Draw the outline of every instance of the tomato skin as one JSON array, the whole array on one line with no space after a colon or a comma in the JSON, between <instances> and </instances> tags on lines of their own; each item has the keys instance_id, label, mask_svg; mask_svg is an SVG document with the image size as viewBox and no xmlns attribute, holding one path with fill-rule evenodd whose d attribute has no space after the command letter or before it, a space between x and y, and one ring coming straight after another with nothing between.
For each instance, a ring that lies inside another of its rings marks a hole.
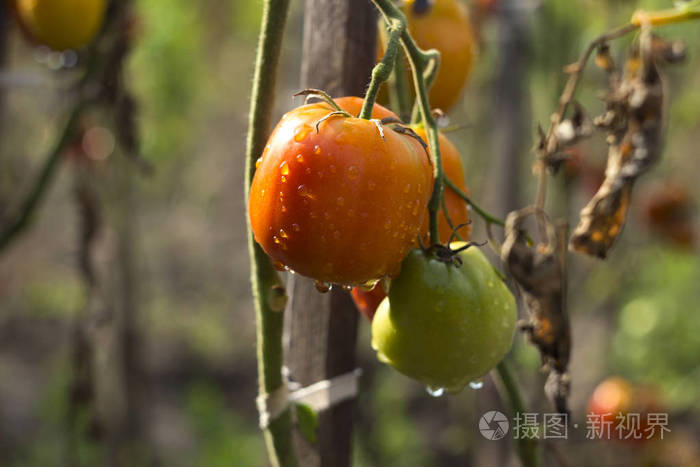
<instances>
[{"instance_id":1,"label":"tomato skin","mask_svg":"<svg viewBox=\"0 0 700 467\"><path fill-rule=\"evenodd\" d=\"M34 41L47 46L55 50L78 49L84 46L92 40L99 30L105 13L105 0L14 0L18 18L23 28L31 37Z\"/></svg>"},{"instance_id":2,"label":"tomato skin","mask_svg":"<svg viewBox=\"0 0 700 467\"><path fill-rule=\"evenodd\" d=\"M395 273L412 245L425 217L432 188L432 167L428 156L422 146L412 137L400 134L385 125L383 141L374 122L356 118L332 117L320 124L318 134L314 125L333 110L327 103L315 103L296 108L284 116L271 135L252 182L249 204L250 220L255 239L279 266L284 265L301 274L323 282L355 285ZM354 114L361 107L361 98L336 99L339 105ZM373 115L379 118L394 115L377 105Z\"/></svg>"},{"instance_id":3,"label":"tomato skin","mask_svg":"<svg viewBox=\"0 0 700 467\"><path fill-rule=\"evenodd\" d=\"M465 178L461 155L454 144L442 132L438 132L439 142L443 172L455 185L467 194L470 194L465 184ZM469 213L467 203L453 191L445 186L444 191L444 199L450 219L455 227L469 222ZM452 230L441 208L438 215L438 232L440 241L443 245L449 241ZM466 225L458 230L460 237L466 241L470 238L471 225ZM418 125L412 128L427 143L427 135L425 130L422 126ZM426 216L422 230L424 239L426 242L429 229L429 216Z\"/></svg>"},{"instance_id":4,"label":"tomato skin","mask_svg":"<svg viewBox=\"0 0 700 467\"><path fill-rule=\"evenodd\" d=\"M391 365L400 372L433 388L444 388L451 392L459 391L468 383L483 376L501 360L511 347L515 331L516 309L514 297L500 279L479 248L472 247L458 254L464 264L459 267L439 261L418 248L412 250L404 261L399 276L392 280L388 296L379 306L372 322L372 344L380 360ZM454 242L452 248L463 246L462 242Z\"/></svg>"},{"instance_id":5,"label":"tomato skin","mask_svg":"<svg viewBox=\"0 0 700 467\"><path fill-rule=\"evenodd\" d=\"M464 5L458 0L436 0L427 13L418 13L414 11L414 0L406 0L402 9L407 19L408 29L414 39L421 48L426 49L434 48L441 52L441 62L436 79L430 90L429 95L431 106L447 111L457 102L471 70L475 51L475 43L471 25L467 11Z\"/></svg>"}]
</instances>

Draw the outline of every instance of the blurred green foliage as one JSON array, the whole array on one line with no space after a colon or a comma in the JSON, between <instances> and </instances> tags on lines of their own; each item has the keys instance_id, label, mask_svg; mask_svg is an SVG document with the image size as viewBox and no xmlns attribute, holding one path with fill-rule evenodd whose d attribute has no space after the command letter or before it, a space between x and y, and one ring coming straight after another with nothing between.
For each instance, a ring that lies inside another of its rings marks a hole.
<instances>
[{"instance_id":1,"label":"blurred green foliage","mask_svg":"<svg viewBox=\"0 0 700 467\"><path fill-rule=\"evenodd\" d=\"M677 410L691 408L700 411L700 397L696 389L700 386L700 367L697 362L700 351L700 320L697 315L700 298L700 262L696 254L685 253L665 248L649 248L641 253L642 257L640 262L646 266L639 269L630 288L626 290L618 321L618 330L613 340L614 366L632 379L657 386L665 403Z\"/></svg>"},{"instance_id":2,"label":"blurred green foliage","mask_svg":"<svg viewBox=\"0 0 700 467\"><path fill-rule=\"evenodd\" d=\"M244 421L228 408L224 396L219 389L206 382L200 382L192 385L189 389L186 404L186 412L194 433L195 451L194 458L186 464L196 467L229 467L235 465L260 465L264 462L265 450L262 438Z\"/></svg>"}]
</instances>

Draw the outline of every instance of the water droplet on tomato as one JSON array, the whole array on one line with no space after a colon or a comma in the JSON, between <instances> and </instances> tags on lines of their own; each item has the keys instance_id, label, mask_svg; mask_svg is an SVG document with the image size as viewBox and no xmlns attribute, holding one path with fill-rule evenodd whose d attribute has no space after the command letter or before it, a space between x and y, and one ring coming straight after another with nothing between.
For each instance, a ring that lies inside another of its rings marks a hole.
<instances>
[{"instance_id":1,"label":"water droplet on tomato","mask_svg":"<svg viewBox=\"0 0 700 467\"><path fill-rule=\"evenodd\" d=\"M344 204L344 198L341 196L336 199L336 204L339 206L343 206Z\"/></svg>"},{"instance_id":2,"label":"water droplet on tomato","mask_svg":"<svg viewBox=\"0 0 700 467\"><path fill-rule=\"evenodd\" d=\"M285 229L281 229L280 228L279 233L280 238L284 239L288 238L288 234L283 230Z\"/></svg>"},{"instance_id":3,"label":"water droplet on tomato","mask_svg":"<svg viewBox=\"0 0 700 467\"><path fill-rule=\"evenodd\" d=\"M302 184L297 187L297 191L300 196L305 197L310 197L310 193L308 188L306 185Z\"/></svg>"},{"instance_id":4,"label":"water droplet on tomato","mask_svg":"<svg viewBox=\"0 0 700 467\"><path fill-rule=\"evenodd\" d=\"M411 186L412 185L408 184L404 187L404 193L408 193L410 190Z\"/></svg>"},{"instance_id":5,"label":"water droplet on tomato","mask_svg":"<svg viewBox=\"0 0 700 467\"><path fill-rule=\"evenodd\" d=\"M484 384L483 380L479 379L471 382L469 382L469 387L472 389L477 390L481 389L484 385Z\"/></svg>"},{"instance_id":6,"label":"water droplet on tomato","mask_svg":"<svg viewBox=\"0 0 700 467\"><path fill-rule=\"evenodd\" d=\"M445 393L445 388L441 387L434 387L428 386L427 385L426 390L429 395L433 397L440 397L444 395Z\"/></svg>"},{"instance_id":7,"label":"water droplet on tomato","mask_svg":"<svg viewBox=\"0 0 700 467\"><path fill-rule=\"evenodd\" d=\"M273 242L276 244L280 244L281 242L281 240L275 235L273 235Z\"/></svg>"},{"instance_id":8,"label":"water droplet on tomato","mask_svg":"<svg viewBox=\"0 0 700 467\"><path fill-rule=\"evenodd\" d=\"M283 262L279 261L274 261L273 264L274 268L279 271L283 271L287 269L287 267Z\"/></svg>"},{"instance_id":9,"label":"water droplet on tomato","mask_svg":"<svg viewBox=\"0 0 700 467\"><path fill-rule=\"evenodd\" d=\"M320 155L322 152L321 147L319 145L315 145L313 149L313 153L316 155Z\"/></svg>"},{"instance_id":10,"label":"water droplet on tomato","mask_svg":"<svg viewBox=\"0 0 700 467\"><path fill-rule=\"evenodd\" d=\"M282 183L286 183L287 179L288 178L284 175L281 176L281 181Z\"/></svg>"},{"instance_id":11,"label":"water droplet on tomato","mask_svg":"<svg viewBox=\"0 0 700 467\"><path fill-rule=\"evenodd\" d=\"M308 175L311 174L312 171L310 167L308 167L305 169L305 173Z\"/></svg>"},{"instance_id":12,"label":"water droplet on tomato","mask_svg":"<svg viewBox=\"0 0 700 467\"><path fill-rule=\"evenodd\" d=\"M287 210L286 205L282 204L281 207L281 212L285 213Z\"/></svg>"},{"instance_id":13,"label":"water droplet on tomato","mask_svg":"<svg viewBox=\"0 0 700 467\"><path fill-rule=\"evenodd\" d=\"M279 167L280 167L280 171L283 176L289 174L289 167L286 161L282 161Z\"/></svg>"},{"instance_id":14,"label":"water droplet on tomato","mask_svg":"<svg viewBox=\"0 0 700 467\"><path fill-rule=\"evenodd\" d=\"M353 288L353 286L351 285L343 285L342 288L347 292L351 292Z\"/></svg>"},{"instance_id":15,"label":"water droplet on tomato","mask_svg":"<svg viewBox=\"0 0 700 467\"><path fill-rule=\"evenodd\" d=\"M348 178L352 180L357 179L359 175L359 169L355 166L350 166L348 169Z\"/></svg>"},{"instance_id":16,"label":"water droplet on tomato","mask_svg":"<svg viewBox=\"0 0 700 467\"><path fill-rule=\"evenodd\" d=\"M293 223L292 225L292 229L296 232L299 232L301 230L299 225L297 223Z\"/></svg>"},{"instance_id":17,"label":"water droplet on tomato","mask_svg":"<svg viewBox=\"0 0 700 467\"><path fill-rule=\"evenodd\" d=\"M297 162L302 163L304 162L304 159L303 154L299 153L301 154L297 154L296 157Z\"/></svg>"},{"instance_id":18,"label":"water droplet on tomato","mask_svg":"<svg viewBox=\"0 0 700 467\"><path fill-rule=\"evenodd\" d=\"M314 280L314 284L318 292L322 293L326 293L330 291L332 287L332 285L328 283L320 281Z\"/></svg>"},{"instance_id":19,"label":"water droplet on tomato","mask_svg":"<svg viewBox=\"0 0 700 467\"><path fill-rule=\"evenodd\" d=\"M294 139L296 142L300 142L304 140L312 130L311 126L305 124L300 127L297 130L295 134Z\"/></svg>"},{"instance_id":20,"label":"water droplet on tomato","mask_svg":"<svg viewBox=\"0 0 700 467\"><path fill-rule=\"evenodd\" d=\"M259 157L256 161L255 166L257 170L259 168L261 164L263 159L261 158L263 157Z\"/></svg>"}]
</instances>

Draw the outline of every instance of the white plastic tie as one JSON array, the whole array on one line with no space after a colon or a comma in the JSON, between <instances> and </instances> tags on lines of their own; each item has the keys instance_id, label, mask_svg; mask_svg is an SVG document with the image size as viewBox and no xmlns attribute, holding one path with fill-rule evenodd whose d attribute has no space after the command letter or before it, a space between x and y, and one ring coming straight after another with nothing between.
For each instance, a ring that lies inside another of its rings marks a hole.
<instances>
[{"instance_id":1,"label":"white plastic tie","mask_svg":"<svg viewBox=\"0 0 700 467\"><path fill-rule=\"evenodd\" d=\"M271 422L279 417L289 406L292 402L305 404L318 412L329 408L339 403L356 396L359 390L358 379L362 373L361 369L357 368L352 371L329 379L320 381L309 386L300 388L298 383L288 381L272 392L258 396L256 402L259 413L259 424L262 429L267 428Z\"/></svg>"},{"instance_id":2,"label":"white plastic tie","mask_svg":"<svg viewBox=\"0 0 700 467\"><path fill-rule=\"evenodd\" d=\"M295 390L290 396L292 401L308 405L316 411L320 411L325 410L358 394L359 387L358 380L362 373L361 369L357 368L347 373L326 380L320 381L309 386Z\"/></svg>"}]
</instances>

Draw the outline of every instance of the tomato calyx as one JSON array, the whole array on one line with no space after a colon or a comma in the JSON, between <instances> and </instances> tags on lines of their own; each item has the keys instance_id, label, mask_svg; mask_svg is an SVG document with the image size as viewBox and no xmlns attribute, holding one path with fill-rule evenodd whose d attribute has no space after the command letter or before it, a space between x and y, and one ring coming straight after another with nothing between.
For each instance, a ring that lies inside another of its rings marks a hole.
<instances>
[{"instance_id":1,"label":"tomato calyx","mask_svg":"<svg viewBox=\"0 0 700 467\"><path fill-rule=\"evenodd\" d=\"M346 118L350 118L353 116L352 115L345 111L341 110L339 111L335 111L331 112L320 119L314 124L317 135L318 134L320 130L319 131L320 124L329 119L330 118L337 116L341 116ZM383 134L382 135L382 139L384 139ZM381 135L381 131L380 129L380 133Z\"/></svg>"},{"instance_id":2,"label":"tomato calyx","mask_svg":"<svg viewBox=\"0 0 700 467\"><path fill-rule=\"evenodd\" d=\"M300 91L294 94L293 93L293 97L301 96L305 96L305 103L308 103L308 100L313 97L316 97L322 100L331 106L336 111L346 113L335 101L329 94L322 90L313 88L308 88Z\"/></svg>"},{"instance_id":3,"label":"tomato calyx","mask_svg":"<svg viewBox=\"0 0 700 467\"><path fill-rule=\"evenodd\" d=\"M355 116L340 107L330 95L323 90L311 88L308 88L293 94L293 97L301 96L305 96L305 103L308 103L308 99L315 97L330 105L334 110L329 113L317 121L314 126L317 134L320 132L320 124L332 117L355 118ZM432 165L428 152L428 145L413 129L409 127L400 119L392 116L379 119L369 119L376 127L383 141L385 141L384 127L387 126L396 132L413 138L417 140L425 150L431 164Z\"/></svg>"},{"instance_id":4,"label":"tomato calyx","mask_svg":"<svg viewBox=\"0 0 700 467\"><path fill-rule=\"evenodd\" d=\"M426 247L423 243L421 238L419 236L419 243L420 247L425 253L446 264L451 264L457 267L461 267L463 263L462 259L459 257L459 253L471 247L476 246L480 247L486 245L486 241L482 242L470 241L456 249L452 249L450 246L457 235L457 231L461 228L470 224L471 221L459 225L454 228L446 245L444 245L437 243Z\"/></svg>"},{"instance_id":5,"label":"tomato calyx","mask_svg":"<svg viewBox=\"0 0 700 467\"><path fill-rule=\"evenodd\" d=\"M403 126L403 124L399 124L397 125L393 125L391 128L398 133L411 137L417 140L421 145L429 156L428 152L428 144L411 128L407 126ZM382 120L397 120L390 117ZM399 121L398 123L403 123ZM431 164L432 166L432 159Z\"/></svg>"}]
</instances>

